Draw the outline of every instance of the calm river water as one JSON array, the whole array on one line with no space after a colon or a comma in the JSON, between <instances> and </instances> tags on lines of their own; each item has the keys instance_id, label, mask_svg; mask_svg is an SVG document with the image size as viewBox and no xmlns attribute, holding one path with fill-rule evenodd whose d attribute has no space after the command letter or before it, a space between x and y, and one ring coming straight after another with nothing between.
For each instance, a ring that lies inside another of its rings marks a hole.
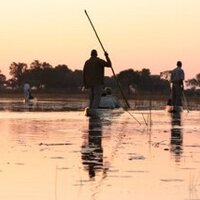
<instances>
[{"instance_id":1,"label":"calm river water","mask_svg":"<svg viewBox=\"0 0 200 200\"><path fill-rule=\"evenodd\" d=\"M26 105L21 101L13 100L0 100L0 128L1 132L0 149L0 199L5 200L105 200L109 199L122 200L151 200L200 200L200 111L184 111L180 115L166 113L163 109L153 110L145 109L126 112L116 112L111 115L107 112L102 119L85 117L82 110L87 102L73 101L67 102L63 101L59 102L51 101L36 102Z\"/></svg>"}]
</instances>

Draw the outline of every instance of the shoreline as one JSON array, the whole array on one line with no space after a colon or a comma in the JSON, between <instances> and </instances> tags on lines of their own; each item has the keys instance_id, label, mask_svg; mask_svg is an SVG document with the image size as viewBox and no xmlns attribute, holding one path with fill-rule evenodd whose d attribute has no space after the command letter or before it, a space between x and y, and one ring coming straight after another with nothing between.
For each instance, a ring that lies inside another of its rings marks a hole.
<instances>
[{"instance_id":1,"label":"shoreline","mask_svg":"<svg viewBox=\"0 0 200 200\"><path fill-rule=\"evenodd\" d=\"M42 99L50 98L51 99L65 99L63 98L72 99L88 99L88 93L86 92L78 92L74 93L66 91L34 91L33 89L32 93L34 97ZM135 95L126 95L124 96L128 99L126 100L150 100L155 101L153 100L162 101L167 101L169 97L169 95L157 94L137 94ZM10 98L19 99L23 98L23 91L0 91L0 99ZM189 96L187 95L186 97L189 102L198 102L200 101L200 97L198 96ZM123 100L122 96L119 94L115 95L121 100Z\"/></svg>"}]
</instances>

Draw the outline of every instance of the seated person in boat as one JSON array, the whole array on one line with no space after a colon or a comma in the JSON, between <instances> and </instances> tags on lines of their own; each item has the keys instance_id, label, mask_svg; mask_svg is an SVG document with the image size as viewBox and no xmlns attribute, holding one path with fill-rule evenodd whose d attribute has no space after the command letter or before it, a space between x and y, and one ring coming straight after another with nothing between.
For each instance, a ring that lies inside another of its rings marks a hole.
<instances>
[{"instance_id":1,"label":"seated person in boat","mask_svg":"<svg viewBox=\"0 0 200 200\"><path fill-rule=\"evenodd\" d=\"M101 97L99 108L112 109L121 107L120 106L120 105L117 98L116 97L112 95L112 91L110 87L106 87L104 90L104 91Z\"/></svg>"}]
</instances>

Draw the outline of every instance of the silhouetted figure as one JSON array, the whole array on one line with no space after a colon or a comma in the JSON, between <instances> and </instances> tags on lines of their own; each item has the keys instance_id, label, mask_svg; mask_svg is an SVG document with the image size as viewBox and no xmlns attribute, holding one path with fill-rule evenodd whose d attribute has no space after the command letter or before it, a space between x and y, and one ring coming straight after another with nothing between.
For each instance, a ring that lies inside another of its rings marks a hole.
<instances>
[{"instance_id":1,"label":"silhouetted figure","mask_svg":"<svg viewBox=\"0 0 200 200\"><path fill-rule=\"evenodd\" d=\"M30 84L26 81L24 84L24 89L23 87L24 93L24 98L25 102L29 102L30 99L33 99L33 97L31 93L31 89Z\"/></svg>"},{"instance_id":2,"label":"silhouetted figure","mask_svg":"<svg viewBox=\"0 0 200 200\"><path fill-rule=\"evenodd\" d=\"M103 165L103 157L102 138L102 123L99 117L90 117L89 120L88 140L88 142L86 145L82 146L82 162L87 168L89 175L89 176L91 179L95 177L96 173L97 170L102 169Z\"/></svg>"},{"instance_id":3,"label":"silhouetted figure","mask_svg":"<svg viewBox=\"0 0 200 200\"><path fill-rule=\"evenodd\" d=\"M183 70L182 69L182 62L180 61L177 62L177 66L176 68L172 70L171 75L172 90L171 95L171 104L174 110L178 109L181 105L182 107L182 101L184 85L183 82L185 78L185 75Z\"/></svg>"},{"instance_id":4,"label":"silhouetted figure","mask_svg":"<svg viewBox=\"0 0 200 200\"><path fill-rule=\"evenodd\" d=\"M118 101L117 97L112 95L112 89L110 87L106 87L104 90L104 92L102 94L100 102L99 108L109 109L113 109L121 107L120 106L120 105Z\"/></svg>"},{"instance_id":5,"label":"silhouetted figure","mask_svg":"<svg viewBox=\"0 0 200 200\"><path fill-rule=\"evenodd\" d=\"M90 90L89 99L90 99L89 108L95 109L99 107L100 100L103 88L104 80L104 67L111 67L111 61L109 57L107 52L105 52L105 55L106 61L96 56L98 55L96 50L92 50L91 52L91 56L85 63L83 70L83 78L84 86L85 88Z\"/></svg>"},{"instance_id":6,"label":"silhouetted figure","mask_svg":"<svg viewBox=\"0 0 200 200\"><path fill-rule=\"evenodd\" d=\"M177 162L179 162L182 152L182 148L183 138L181 124L181 113L179 112L175 112L171 115L172 117L171 122L172 126L171 131L171 152L173 152L175 156Z\"/></svg>"}]
</instances>

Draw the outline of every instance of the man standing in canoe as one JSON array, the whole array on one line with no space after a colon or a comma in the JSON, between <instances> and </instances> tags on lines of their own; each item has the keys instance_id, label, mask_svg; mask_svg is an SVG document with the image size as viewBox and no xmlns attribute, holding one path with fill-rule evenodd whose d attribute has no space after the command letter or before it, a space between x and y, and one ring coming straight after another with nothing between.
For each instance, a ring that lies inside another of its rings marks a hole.
<instances>
[{"instance_id":1,"label":"man standing in canoe","mask_svg":"<svg viewBox=\"0 0 200 200\"><path fill-rule=\"evenodd\" d=\"M182 63L181 61L177 61L177 66L176 68L172 70L171 75L172 91L172 97L171 101L173 109L174 110L176 110L177 107L182 106L182 101L184 86L183 82L185 78L185 76L184 72L182 68Z\"/></svg>"},{"instance_id":2,"label":"man standing in canoe","mask_svg":"<svg viewBox=\"0 0 200 200\"><path fill-rule=\"evenodd\" d=\"M89 98L90 100L89 104L89 108L95 109L99 107L101 97L103 89L104 81L104 67L110 67L112 66L111 61L109 57L107 52L103 53L105 54L106 61L102 59L99 58L96 50L94 48L91 52L91 56L85 63L83 70L83 83L85 88L90 90Z\"/></svg>"}]
</instances>

